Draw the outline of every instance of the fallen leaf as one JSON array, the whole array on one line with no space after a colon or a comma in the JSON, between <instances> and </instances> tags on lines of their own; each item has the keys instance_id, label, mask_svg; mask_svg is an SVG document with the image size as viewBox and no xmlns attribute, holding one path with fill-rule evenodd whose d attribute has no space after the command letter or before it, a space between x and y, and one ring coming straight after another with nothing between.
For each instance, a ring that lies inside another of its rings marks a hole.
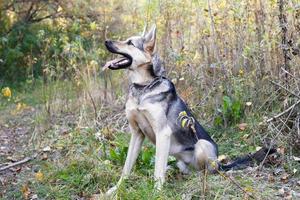
<instances>
[{"instance_id":1,"label":"fallen leaf","mask_svg":"<svg viewBox=\"0 0 300 200\"><path fill-rule=\"evenodd\" d=\"M268 177L268 182L272 183L275 182L275 179L273 175L269 174Z\"/></svg>"},{"instance_id":2,"label":"fallen leaf","mask_svg":"<svg viewBox=\"0 0 300 200\"><path fill-rule=\"evenodd\" d=\"M286 183L288 182L289 176L287 173L284 173L281 177L281 182Z\"/></svg>"},{"instance_id":3,"label":"fallen leaf","mask_svg":"<svg viewBox=\"0 0 300 200\"><path fill-rule=\"evenodd\" d=\"M249 138L249 134L244 134L242 137L243 140L245 140Z\"/></svg>"},{"instance_id":4,"label":"fallen leaf","mask_svg":"<svg viewBox=\"0 0 300 200\"><path fill-rule=\"evenodd\" d=\"M36 173L35 174L35 179L38 181L42 181L44 178L44 174L40 171Z\"/></svg>"},{"instance_id":5,"label":"fallen leaf","mask_svg":"<svg viewBox=\"0 0 300 200\"><path fill-rule=\"evenodd\" d=\"M47 160L48 158L48 157L47 153L43 153L42 156L42 160Z\"/></svg>"},{"instance_id":6,"label":"fallen leaf","mask_svg":"<svg viewBox=\"0 0 300 200\"><path fill-rule=\"evenodd\" d=\"M23 185L21 189L22 194L24 199L27 199L25 200L29 199L30 191L30 189L27 184L25 185Z\"/></svg>"},{"instance_id":7,"label":"fallen leaf","mask_svg":"<svg viewBox=\"0 0 300 200\"><path fill-rule=\"evenodd\" d=\"M13 167L9 169L10 171L19 173L21 171L21 167Z\"/></svg>"},{"instance_id":8,"label":"fallen leaf","mask_svg":"<svg viewBox=\"0 0 300 200\"><path fill-rule=\"evenodd\" d=\"M47 147L43 148L43 152L47 152L51 151L51 147L49 146L45 146Z\"/></svg>"},{"instance_id":9,"label":"fallen leaf","mask_svg":"<svg viewBox=\"0 0 300 200\"><path fill-rule=\"evenodd\" d=\"M252 193L254 192L254 189L250 186L248 186L244 188L245 190L246 191Z\"/></svg>"},{"instance_id":10,"label":"fallen leaf","mask_svg":"<svg viewBox=\"0 0 300 200\"><path fill-rule=\"evenodd\" d=\"M259 146L257 146L256 149L256 151L258 151L263 148Z\"/></svg>"},{"instance_id":11,"label":"fallen leaf","mask_svg":"<svg viewBox=\"0 0 300 200\"><path fill-rule=\"evenodd\" d=\"M293 171L294 175L298 170L294 168Z\"/></svg>"},{"instance_id":12,"label":"fallen leaf","mask_svg":"<svg viewBox=\"0 0 300 200\"><path fill-rule=\"evenodd\" d=\"M13 162L19 161L18 160L16 157L8 156L6 159Z\"/></svg>"},{"instance_id":13,"label":"fallen leaf","mask_svg":"<svg viewBox=\"0 0 300 200\"><path fill-rule=\"evenodd\" d=\"M300 161L300 157L293 156L293 159L296 161Z\"/></svg>"},{"instance_id":14,"label":"fallen leaf","mask_svg":"<svg viewBox=\"0 0 300 200\"><path fill-rule=\"evenodd\" d=\"M252 104L252 102L246 102L246 106L251 106Z\"/></svg>"},{"instance_id":15,"label":"fallen leaf","mask_svg":"<svg viewBox=\"0 0 300 200\"><path fill-rule=\"evenodd\" d=\"M238 125L239 129L242 131L244 131L247 127L248 124L246 123L242 123Z\"/></svg>"},{"instance_id":16,"label":"fallen leaf","mask_svg":"<svg viewBox=\"0 0 300 200\"><path fill-rule=\"evenodd\" d=\"M282 196L283 196L285 192L284 188L282 188L278 190L279 194Z\"/></svg>"},{"instance_id":17,"label":"fallen leaf","mask_svg":"<svg viewBox=\"0 0 300 200\"><path fill-rule=\"evenodd\" d=\"M285 154L285 148L283 147L278 147L277 150L277 152L283 155Z\"/></svg>"}]
</instances>

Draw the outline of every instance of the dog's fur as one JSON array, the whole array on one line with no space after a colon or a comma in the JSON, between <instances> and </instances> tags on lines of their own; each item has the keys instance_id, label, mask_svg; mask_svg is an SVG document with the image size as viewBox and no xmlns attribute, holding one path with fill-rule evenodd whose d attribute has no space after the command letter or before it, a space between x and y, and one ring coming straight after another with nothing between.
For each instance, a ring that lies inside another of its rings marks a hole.
<instances>
[{"instance_id":1,"label":"dog's fur","mask_svg":"<svg viewBox=\"0 0 300 200\"><path fill-rule=\"evenodd\" d=\"M251 155L243 158L225 166L220 165L217 161L218 151L217 145L200 124L196 121L184 102L177 94L173 83L165 77L165 71L156 51L156 28L154 25L147 34L144 29L144 33L140 36L131 37L124 41L114 41L108 40L105 42L106 48L112 53L119 54L123 57L108 62L104 67L114 70L121 69L127 69L129 73L129 78L131 82L129 93L129 97L126 104L126 114L129 124L132 133L125 165L123 169L122 175L117 185L109 190L107 194L112 194L118 187L124 178L129 175L141 149L144 138L147 137L152 143L156 145L155 164L155 169L154 176L156 180L156 187L160 189L165 180L165 174L167 167L168 156L173 155L178 160L177 165L180 170L184 173L188 173L188 166L192 166L198 170L207 168L212 172L216 170L227 170L246 163L252 159ZM186 123L182 123L184 119Z\"/></svg>"}]
</instances>

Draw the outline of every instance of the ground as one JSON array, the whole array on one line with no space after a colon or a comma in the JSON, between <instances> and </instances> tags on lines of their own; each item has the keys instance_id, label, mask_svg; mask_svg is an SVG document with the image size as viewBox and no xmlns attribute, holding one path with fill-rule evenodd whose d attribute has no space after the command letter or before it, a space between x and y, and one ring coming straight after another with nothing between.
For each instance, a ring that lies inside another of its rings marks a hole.
<instances>
[{"instance_id":1,"label":"ground","mask_svg":"<svg viewBox=\"0 0 300 200\"><path fill-rule=\"evenodd\" d=\"M128 133L111 126L98 128L77 125L82 116L75 112L63 113L49 116L41 111L41 106L27 106L17 111L12 105L1 110L0 121L0 168L14 162L36 155L32 160L0 172L0 199L95 199L103 194L106 190L117 182L125 159L129 137ZM154 148L147 142L131 177L123 184L115 197L117 199L252 199L296 199L300 197L299 164L294 167L289 166L278 158L273 166L265 167L253 166L240 171L231 171L221 174L205 175L199 172L194 172L190 175L182 175L175 167L174 159L170 157L167 183L161 192L154 192L152 178L153 174ZM237 138L228 139L228 133L224 132L225 136L218 138L221 153L231 157L243 153L238 150L246 151L250 148L245 148ZM107 118L114 116L126 124L120 111L122 107L115 109L108 109L104 112ZM231 146L231 151L225 151ZM103 116L98 120L104 120Z\"/></svg>"}]
</instances>

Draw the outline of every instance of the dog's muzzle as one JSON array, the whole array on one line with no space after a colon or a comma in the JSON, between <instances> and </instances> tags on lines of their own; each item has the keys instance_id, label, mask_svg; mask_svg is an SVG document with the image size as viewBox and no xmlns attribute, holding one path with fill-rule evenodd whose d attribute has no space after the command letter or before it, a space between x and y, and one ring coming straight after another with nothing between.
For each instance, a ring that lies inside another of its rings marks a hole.
<instances>
[{"instance_id":1,"label":"dog's muzzle","mask_svg":"<svg viewBox=\"0 0 300 200\"><path fill-rule=\"evenodd\" d=\"M103 70L105 70L108 68L113 70L122 69L129 67L132 63L132 57L129 55L125 53L119 51L119 49L115 46L113 41L109 40L106 40L105 43L105 45L108 51L109 51L112 53L121 55L122 56L113 60L109 61L104 65Z\"/></svg>"}]
</instances>

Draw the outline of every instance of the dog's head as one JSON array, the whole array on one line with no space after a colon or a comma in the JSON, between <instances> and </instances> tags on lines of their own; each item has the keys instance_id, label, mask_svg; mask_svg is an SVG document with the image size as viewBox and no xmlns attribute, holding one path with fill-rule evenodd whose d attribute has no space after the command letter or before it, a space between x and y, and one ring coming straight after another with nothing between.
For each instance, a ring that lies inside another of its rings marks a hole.
<instances>
[{"instance_id":1,"label":"dog's head","mask_svg":"<svg viewBox=\"0 0 300 200\"><path fill-rule=\"evenodd\" d=\"M119 58L109 61L105 65L103 69L107 69L108 68L114 70L121 69L138 70L141 68L147 68L148 71L152 71L155 76L161 76L164 70L156 53L156 27L154 24L148 33L144 28L144 33L140 36L134 36L129 38L124 41L118 41L106 40L105 45L108 51L115 54L120 54ZM149 66L153 68L149 70Z\"/></svg>"}]
</instances>

